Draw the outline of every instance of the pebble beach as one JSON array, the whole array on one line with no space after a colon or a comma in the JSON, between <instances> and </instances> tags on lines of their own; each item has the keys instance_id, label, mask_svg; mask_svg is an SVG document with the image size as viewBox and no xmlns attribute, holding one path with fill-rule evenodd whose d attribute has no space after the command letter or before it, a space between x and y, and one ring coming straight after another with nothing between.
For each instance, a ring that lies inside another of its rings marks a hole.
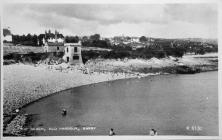
<instances>
[{"instance_id":1,"label":"pebble beach","mask_svg":"<svg viewBox=\"0 0 222 140\"><path fill-rule=\"evenodd\" d=\"M45 66L36 67L32 65L16 64L12 64L14 65L4 66L4 102L3 106L4 110L4 114L10 113L17 108L19 108L29 103L38 99L46 96L53 93L73 87L89 84L101 82L111 80L127 78L133 77L133 75L128 75L121 73L117 74L107 73L102 73L84 74L80 71L75 70L65 71L62 72L54 69L49 69Z\"/></svg>"},{"instance_id":2,"label":"pebble beach","mask_svg":"<svg viewBox=\"0 0 222 140\"><path fill-rule=\"evenodd\" d=\"M27 64L19 63L8 65L4 65L3 70L3 109L4 115L9 115L13 113L16 109L21 108L26 105L56 92L79 86L120 79L133 78L138 78L147 76L152 75L165 74L159 72L141 73L137 71L132 71L132 66L134 69L141 68L148 68L152 67L157 68L171 67L182 64L187 65L211 65L211 60L217 59L216 55L210 56L206 55L202 58L196 58L193 56L184 56L183 58L179 58L176 62L174 57L159 59L153 58L149 60L138 59L118 60L92 60L86 63L85 65L73 66L63 63L58 65L34 64ZM6 130L11 132L10 126L11 122ZM85 73L84 69L87 69L87 73ZM14 132L14 127L12 129Z\"/></svg>"},{"instance_id":3,"label":"pebble beach","mask_svg":"<svg viewBox=\"0 0 222 140\"><path fill-rule=\"evenodd\" d=\"M107 81L127 78L140 77L159 74L160 73L150 73L144 74L140 73L124 72L113 72L116 67L117 68L128 69L127 71L132 67L162 67L173 66L178 65L182 63L186 65L209 65L210 61L207 59L196 59L192 56L186 56L180 59L176 63L173 58L163 59L159 59L153 58L149 60L136 59L132 59L125 61L115 60L89 61L84 67L94 71L88 74L84 74L80 67L75 66L70 68L67 64L55 65L50 66L48 65L41 65L22 64L20 63L8 65L4 65L3 70L3 79L4 85L3 104L4 114L9 114L14 110L23 106L38 99L59 91L74 87L90 84ZM94 72L97 69L108 69L113 71ZM204 55L207 57L209 55Z\"/></svg>"}]
</instances>

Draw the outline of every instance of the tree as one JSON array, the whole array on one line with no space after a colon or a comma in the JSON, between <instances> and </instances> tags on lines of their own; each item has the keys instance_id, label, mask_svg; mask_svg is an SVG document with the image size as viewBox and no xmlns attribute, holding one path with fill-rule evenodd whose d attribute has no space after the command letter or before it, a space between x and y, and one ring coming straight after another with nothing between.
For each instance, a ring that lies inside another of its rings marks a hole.
<instances>
[{"instance_id":1,"label":"tree","mask_svg":"<svg viewBox=\"0 0 222 140\"><path fill-rule=\"evenodd\" d=\"M38 36L34 34L32 41L33 39L33 42L34 46L38 46Z\"/></svg>"},{"instance_id":2,"label":"tree","mask_svg":"<svg viewBox=\"0 0 222 140\"><path fill-rule=\"evenodd\" d=\"M129 40L132 38L128 36L127 35L126 39Z\"/></svg>"},{"instance_id":3,"label":"tree","mask_svg":"<svg viewBox=\"0 0 222 140\"><path fill-rule=\"evenodd\" d=\"M87 36L83 36L82 38L82 42L89 40L88 39L88 37Z\"/></svg>"},{"instance_id":4,"label":"tree","mask_svg":"<svg viewBox=\"0 0 222 140\"><path fill-rule=\"evenodd\" d=\"M79 37L77 36L66 36L65 38L65 42L68 43L75 43L79 42Z\"/></svg>"},{"instance_id":5,"label":"tree","mask_svg":"<svg viewBox=\"0 0 222 140\"><path fill-rule=\"evenodd\" d=\"M141 36L139 39L140 42L145 42L149 40L145 37L145 36Z\"/></svg>"},{"instance_id":6,"label":"tree","mask_svg":"<svg viewBox=\"0 0 222 140\"><path fill-rule=\"evenodd\" d=\"M39 42L39 46L45 45L43 43L43 38L45 38L45 34L40 34L38 37Z\"/></svg>"},{"instance_id":7,"label":"tree","mask_svg":"<svg viewBox=\"0 0 222 140\"><path fill-rule=\"evenodd\" d=\"M91 35L90 38L91 41L96 41L100 40L100 34L93 34L95 35Z\"/></svg>"}]
</instances>

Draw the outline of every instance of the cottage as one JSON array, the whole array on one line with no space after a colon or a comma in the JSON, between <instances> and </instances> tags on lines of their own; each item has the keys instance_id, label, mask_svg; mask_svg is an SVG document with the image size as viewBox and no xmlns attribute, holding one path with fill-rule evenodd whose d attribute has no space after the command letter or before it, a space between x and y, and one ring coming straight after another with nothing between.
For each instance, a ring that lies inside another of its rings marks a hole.
<instances>
[{"instance_id":1,"label":"cottage","mask_svg":"<svg viewBox=\"0 0 222 140\"><path fill-rule=\"evenodd\" d=\"M82 64L82 60L81 49L81 43L79 42L77 43L65 43L65 53L63 57L64 61L70 64Z\"/></svg>"}]
</instances>

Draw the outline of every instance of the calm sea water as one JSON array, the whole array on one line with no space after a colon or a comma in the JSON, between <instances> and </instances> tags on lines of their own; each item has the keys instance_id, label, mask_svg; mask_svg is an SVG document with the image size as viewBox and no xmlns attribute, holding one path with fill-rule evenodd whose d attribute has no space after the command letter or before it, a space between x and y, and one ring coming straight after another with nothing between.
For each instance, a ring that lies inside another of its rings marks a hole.
<instances>
[{"instance_id":1,"label":"calm sea water","mask_svg":"<svg viewBox=\"0 0 222 140\"><path fill-rule=\"evenodd\" d=\"M25 107L23 111L29 114L33 114L33 119L30 123L29 127L32 127L33 131L32 135L109 135L109 128L113 128L117 135L148 135L151 128L156 129L159 135L200 135L204 136L209 135L213 136L218 135L218 72L206 72L192 75L167 75L151 76L144 78L138 79L116 80L118 81L107 82L84 86L79 87L60 92L48 97L44 98ZM67 115L62 117L61 113L61 112L64 107L67 111Z\"/></svg>"}]
</instances>

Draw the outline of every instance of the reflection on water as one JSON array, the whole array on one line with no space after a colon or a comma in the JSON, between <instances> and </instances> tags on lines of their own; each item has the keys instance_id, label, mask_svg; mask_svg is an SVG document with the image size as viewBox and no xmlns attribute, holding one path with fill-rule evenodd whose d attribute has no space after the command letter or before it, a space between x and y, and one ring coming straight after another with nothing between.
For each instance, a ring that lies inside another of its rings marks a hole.
<instances>
[{"instance_id":1,"label":"reflection on water","mask_svg":"<svg viewBox=\"0 0 222 140\"><path fill-rule=\"evenodd\" d=\"M134 79L120 80L109 82L95 84L94 86L90 85L75 88L58 93L43 99L28 106L23 110L27 113L36 114L30 125L32 127L38 127L40 126L46 129L46 131L39 131L34 135L108 135L110 128L114 128L116 135L148 135L151 128L157 130L159 135L218 135L218 83L217 79L218 72L207 72L191 75L169 75L151 76L139 79ZM70 130L48 131L47 128L61 128L64 127L72 127L82 129L79 131ZM62 108L67 110L67 115L65 116L61 115ZM94 129L88 130L82 130L86 127L91 127Z\"/></svg>"}]
</instances>

